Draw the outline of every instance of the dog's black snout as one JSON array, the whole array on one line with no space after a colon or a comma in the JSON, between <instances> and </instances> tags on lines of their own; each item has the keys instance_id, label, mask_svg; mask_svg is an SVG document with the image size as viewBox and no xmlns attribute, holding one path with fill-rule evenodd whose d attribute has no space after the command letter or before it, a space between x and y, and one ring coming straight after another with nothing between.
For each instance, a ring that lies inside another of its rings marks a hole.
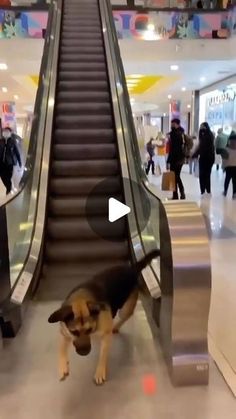
<instances>
[{"instance_id":1,"label":"dog's black snout","mask_svg":"<svg viewBox=\"0 0 236 419\"><path fill-rule=\"evenodd\" d=\"M79 337L80 336L80 332L78 331L74 331L71 333L75 336Z\"/></svg>"},{"instance_id":2,"label":"dog's black snout","mask_svg":"<svg viewBox=\"0 0 236 419\"><path fill-rule=\"evenodd\" d=\"M85 356L89 354L91 350L91 344L90 346L82 347L84 346L80 347L76 347L76 350L77 354L82 355L80 356Z\"/></svg>"},{"instance_id":3,"label":"dog's black snout","mask_svg":"<svg viewBox=\"0 0 236 419\"><path fill-rule=\"evenodd\" d=\"M92 331L92 327L91 327L87 329L86 329L85 333L88 334L90 334Z\"/></svg>"}]
</instances>

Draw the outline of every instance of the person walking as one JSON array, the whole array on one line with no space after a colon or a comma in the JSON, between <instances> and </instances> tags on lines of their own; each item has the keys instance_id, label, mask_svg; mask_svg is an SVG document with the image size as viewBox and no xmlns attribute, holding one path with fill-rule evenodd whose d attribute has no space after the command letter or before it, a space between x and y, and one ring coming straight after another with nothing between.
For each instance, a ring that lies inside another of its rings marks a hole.
<instances>
[{"instance_id":1,"label":"person walking","mask_svg":"<svg viewBox=\"0 0 236 419\"><path fill-rule=\"evenodd\" d=\"M181 126L180 119L176 118L171 121L171 131L169 134L169 150L167 162L169 169L175 173L175 178L176 188L173 194L172 199L177 200L179 198L178 189L180 193L180 199L185 199L186 197L183 183L181 179L181 172L183 165L185 161L184 146L184 130Z\"/></svg>"},{"instance_id":2,"label":"person walking","mask_svg":"<svg viewBox=\"0 0 236 419\"><path fill-rule=\"evenodd\" d=\"M206 192L211 195L211 173L212 169L215 159L215 155L214 136L207 122L201 124L199 132L199 143L197 148L195 152L192 157L195 158L199 158L199 178L201 194L204 195L205 191Z\"/></svg>"},{"instance_id":3,"label":"person walking","mask_svg":"<svg viewBox=\"0 0 236 419\"><path fill-rule=\"evenodd\" d=\"M20 167L22 166L20 154L15 141L13 137L12 138L12 133L11 129L7 127L2 130L2 136L0 139L0 177L3 183L6 188L6 193L7 195L11 192L12 188L12 183L13 167L18 163Z\"/></svg>"},{"instance_id":4,"label":"person walking","mask_svg":"<svg viewBox=\"0 0 236 419\"><path fill-rule=\"evenodd\" d=\"M227 157L223 158L223 166L225 170L226 176L225 174L224 190L223 195L227 197L228 188L231 180L232 180L233 190L233 194L232 198L236 200L236 131L232 131L229 137L228 141L228 145L226 149L227 155Z\"/></svg>"},{"instance_id":5,"label":"person walking","mask_svg":"<svg viewBox=\"0 0 236 419\"><path fill-rule=\"evenodd\" d=\"M217 132L217 135L215 141L216 159L216 163L217 169L218 171L221 163L221 161L217 160L217 157L221 159L220 160L224 158L224 153L227 146L228 140L228 136L224 133L222 128L219 128Z\"/></svg>"},{"instance_id":6,"label":"person walking","mask_svg":"<svg viewBox=\"0 0 236 419\"><path fill-rule=\"evenodd\" d=\"M152 169L152 173L154 176L155 172L155 164L153 158L155 154L155 144L154 146L152 142L155 140L152 138L147 142L146 146L146 150L148 154L148 161L146 171L147 176L149 173L150 168Z\"/></svg>"}]
</instances>

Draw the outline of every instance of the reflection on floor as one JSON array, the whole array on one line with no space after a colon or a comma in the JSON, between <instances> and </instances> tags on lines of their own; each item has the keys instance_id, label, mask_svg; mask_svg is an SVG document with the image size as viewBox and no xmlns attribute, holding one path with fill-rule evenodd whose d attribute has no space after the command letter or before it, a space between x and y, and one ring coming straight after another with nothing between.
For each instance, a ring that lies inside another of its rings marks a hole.
<instances>
[{"instance_id":1,"label":"reflection on floor","mask_svg":"<svg viewBox=\"0 0 236 419\"><path fill-rule=\"evenodd\" d=\"M235 302L236 290L236 255L235 251L236 247L236 201L232 199L232 186L230 186L227 198L222 197L224 176L221 170L217 172L214 168L212 175L212 197L200 197L198 179L193 176L188 174L188 167L186 166L183 171L183 179L186 190L187 199L197 201L201 208L205 217L211 241L212 275L212 297L209 324L209 342L211 353L236 396L236 306ZM150 176L150 182L156 185L160 192L160 187L161 177ZM164 200L168 194L162 192L161 195Z\"/></svg>"},{"instance_id":2,"label":"reflection on floor","mask_svg":"<svg viewBox=\"0 0 236 419\"><path fill-rule=\"evenodd\" d=\"M208 387L177 388L172 387L158 342L154 343L144 312L140 303L133 318L129 321L120 335L114 337L109 365L109 379L105 386L98 388L91 382L97 355L97 345L89 357L83 359L72 352L71 375L65 383L59 383L57 377L57 358L58 328L47 323L48 316L56 305L32 302L26 314L25 323L16 339L4 342L4 347L1 352L0 367L0 419L41 419L43 414L49 419L89 419L95 416L102 419L190 419L235 419L236 400L212 360L210 370L210 383ZM213 197L199 199L198 179L185 173L183 177L186 187L187 198L199 202L208 221L208 227L211 234L211 245L213 272L213 284L212 301L209 325L209 337L211 352L231 386L235 391L236 351L236 343L235 274L236 214L236 202L222 197L223 174L215 171L212 176L213 184ZM142 386L143 377L152 374L157 381L157 392L153 395L144 394ZM150 180L159 188L160 178L150 176Z\"/></svg>"},{"instance_id":3,"label":"reflection on floor","mask_svg":"<svg viewBox=\"0 0 236 419\"><path fill-rule=\"evenodd\" d=\"M71 376L64 382L58 382L56 366L57 360L58 328L47 323L48 316L56 305L40 304L33 302L27 314L25 323L18 336L15 340L7 342L1 355L0 370L0 393L1 419L40 419L44 416L48 419L90 419L95 417L99 419L204 419L235 419L235 400L214 363L211 364L210 387L173 388L170 382L159 345L154 343L141 304L138 305L135 315L124 327L123 332L119 335L114 336L109 363L109 380L105 385L99 388L94 385L92 381L98 350L97 343L90 356L86 357L80 357L71 351ZM151 373L157 383L156 393L152 395L145 394L142 386L143 378Z\"/></svg>"}]
</instances>

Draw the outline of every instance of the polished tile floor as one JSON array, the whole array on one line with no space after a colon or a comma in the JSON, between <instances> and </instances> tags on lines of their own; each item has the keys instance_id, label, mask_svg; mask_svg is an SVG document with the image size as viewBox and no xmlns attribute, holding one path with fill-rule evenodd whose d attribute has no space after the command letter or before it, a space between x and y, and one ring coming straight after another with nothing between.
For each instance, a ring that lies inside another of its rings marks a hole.
<instances>
[{"instance_id":1,"label":"polished tile floor","mask_svg":"<svg viewBox=\"0 0 236 419\"><path fill-rule=\"evenodd\" d=\"M79 357L75 354L71 353L71 376L63 383L58 382L56 367L57 361L57 327L47 324L47 317L55 307L54 303L47 304L34 301L30 304L23 326L16 339L4 342L0 360L0 419L72 419L78 418L89 419L95 416L102 419L212 419L236 419L236 400L212 359L210 369L210 382L208 387L175 388L171 385L158 341L154 341L140 302L133 318L129 321L120 335L114 337L109 365L109 378L107 384L100 388L96 387L92 381L97 353L97 344L90 356L86 358ZM235 284L236 202L221 196L223 175L214 171L212 176L213 194L211 198L199 199L198 180L187 173L186 168L183 177L186 186L187 198L198 201L206 217L211 240L211 246L213 277L212 303L209 324L209 338L211 353L234 391L236 357L236 325ZM151 374L156 381L157 387L155 393L151 395L145 393L142 385L144 377ZM150 180L154 183L159 191L160 178L150 176Z\"/></svg>"},{"instance_id":2,"label":"polished tile floor","mask_svg":"<svg viewBox=\"0 0 236 419\"><path fill-rule=\"evenodd\" d=\"M122 333L114 337L109 364L109 379L103 387L96 387L92 381L98 349L97 344L89 357L82 358L71 351L71 376L64 382L58 382L56 367L57 357L58 328L47 323L48 316L56 305L32 302L27 314L24 325L16 339L5 343L0 362L0 419L78 419L90 419L95 417L99 419L221 419L235 419L236 401L213 362L210 368L210 383L208 387L175 388L171 385L160 347L153 339L142 308L139 303L134 316L124 328ZM156 382L156 391L150 395L143 390L143 378L150 374Z\"/></svg>"},{"instance_id":3,"label":"polished tile floor","mask_svg":"<svg viewBox=\"0 0 236 419\"><path fill-rule=\"evenodd\" d=\"M212 267L212 293L211 308L209 322L209 343L211 352L214 358L228 383L236 396L236 300L236 251L236 201L232 199L232 190L230 185L227 198L222 196L224 177L223 171L214 169L212 175L212 197L206 196L200 198L198 179L189 173L188 167L186 165L183 170L183 179L185 186L187 199L195 201L199 204L205 217L209 234L210 240ZM159 193L161 178L149 175L150 182L156 185ZM162 199L165 199L170 194L161 192Z\"/></svg>"}]
</instances>

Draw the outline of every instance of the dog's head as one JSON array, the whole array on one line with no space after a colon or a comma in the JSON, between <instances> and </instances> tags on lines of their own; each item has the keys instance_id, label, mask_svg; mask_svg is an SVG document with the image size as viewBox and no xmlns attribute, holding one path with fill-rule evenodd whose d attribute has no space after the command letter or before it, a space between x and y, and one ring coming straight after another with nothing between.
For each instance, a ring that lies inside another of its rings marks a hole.
<instances>
[{"instance_id":1,"label":"dog's head","mask_svg":"<svg viewBox=\"0 0 236 419\"><path fill-rule=\"evenodd\" d=\"M73 344L76 350L79 355L88 355L91 350L91 344L90 335L96 331L97 327L98 318L101 311L107 309L104 303L86 301L84 300L79 300L74 302L70 305L63 305L62 307L51 314L48 320L49 323L63 322L66 326L71 335L73 340Z\"/></svg>"}]
</instances>

